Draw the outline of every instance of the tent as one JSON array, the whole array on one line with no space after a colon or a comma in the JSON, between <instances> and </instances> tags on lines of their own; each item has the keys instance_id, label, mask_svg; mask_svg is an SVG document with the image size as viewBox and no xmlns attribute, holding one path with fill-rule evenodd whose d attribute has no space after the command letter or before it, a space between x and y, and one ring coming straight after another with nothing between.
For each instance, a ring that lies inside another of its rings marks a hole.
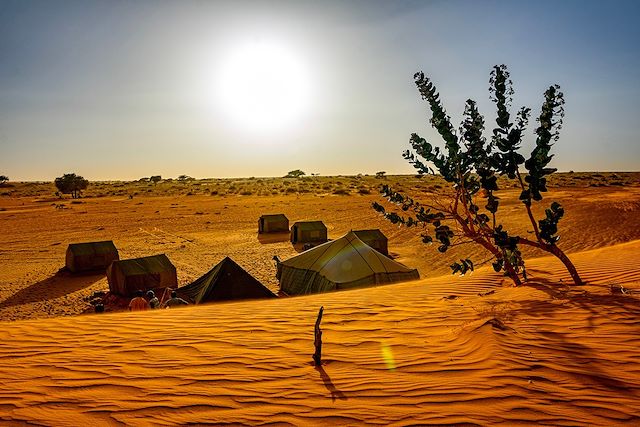
<instances>
[{"instance_id":1,"label":"tent","mask_svg":"<svg viewBox=\"0 0 640 427\"><path fill-rule=\"evenodd\" d=\"M114 261L119 259L119 255L117 249L112 241L101 241L99 242L75 243L68 246L66 253L66 268L73 273L85 271L105 269Z\"/></svg>"},{"instance_id":2,"label":"tent","mask_svg":"<svg viewBox=\"0 0 640 427\"><path fill-rule=\"evenodd\" d=\"M137 290L146 291L152 289L172 287L177 287L177 274L176 269L165 254L146 257L116 261L111 264L107 270L107 277L110 291L115 294L128 297L134 296Z\"/></svg>"},{"instance_id":3,"label":"tent","mask_svg":"<svg viewBox=\"0 0 640 427\"><path fill-rule=\"evenodd\" d=\"M386 236L378 229L371 229L367 230L354 230L354 234L361 240L369 246L381 253L388 256L388 240Z\"/></svg>"},{"instance_id":4,"label":"tent","mask_svg":"<svg viewBox=\"0 0 640 427\"><path fill-rule=\"evenodd\" d=\"M360 240L354 232L350 232L341 238L321 245L304 252L299 255L279 263L277 275L281 290L291 295L319 293L337 290L356 288L419 279L419 271L407 267L383 255Z\"/></svg>"},{"instance_id":5,"label":"tent","mask_svg":"<svg viewBox=\"0 0 640 427\"><path fill-rule=\"evenodd\" d=\"M222 261L215 266L208 272L192 283L177 290L179 296L195 304L217 301L238 300L269 298L277 297L272 292L256 279L243 269L229 257L225 257Z\"/></svg>"},{"instance_id":6,"label":"tent","mask_svg":"<svg viewBox=\"0 0 640 427\"><path fill-rule=\"evenodd\" d=\"M293 224L291 228L291 243L305 243L307 242L322 243L327 241L327 227L320 221L301 221Z\"/></svg>"},{"instance_id":7,"label":"tent","mask_svg":"<svg viewBox=\"0 0 640 427\"><path fill-rule=\"evenodd\" d=\"M269 214L265 215L262 215L258 221L258 233L286 232L290 231L289 230L289 221L287 217L283 214Z\"/></svg>"}]
</instances>

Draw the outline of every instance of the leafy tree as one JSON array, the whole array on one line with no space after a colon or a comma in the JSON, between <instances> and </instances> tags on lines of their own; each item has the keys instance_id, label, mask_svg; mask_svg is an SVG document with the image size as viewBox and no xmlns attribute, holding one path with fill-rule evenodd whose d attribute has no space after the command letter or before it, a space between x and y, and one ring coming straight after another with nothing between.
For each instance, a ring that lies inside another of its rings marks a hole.
<instances>
[{"instance_id":1,"label":"leafy tree","mask_svg":"<svg viewBox=\"0 0 640 427\"><path fill-rule=\"evenodd\" d=\"M63 194L71 194L73 198L79 198L82 190L86 189L89 183L88 181L81 176L77 175L74 173L68 173L70 174L65 174L61 177L56 178L54 182L57 189Z\"/></svg>"},{"instance_id":2,"label":"leafy tree","mask_svg":"<svg viewBox=\"0 0 640 427\"><path fill-rule=\"evenodd\" d=\"M157 176L152 176L148 179L155 184L156 184L162 180L162 177L159 175L155 175Z\"/></svg>"},{"instance_id":3,"label":"leafy tree","mask_svg":"<svg viewBox=\"0 0 640 427\"><path fill-rule=\"evenodd\" d=\"M4 175L0 175L0 185L4 185L5 183L9 181L9 177L8 177Z\"/></svg>"},{"instance_id":4,"label":"leafy tree","mask_svg":"<svg viewBox=\"0 0 640 427\"><path fill-rule=\"evenodd\" d=\"M299 169L291 171L290 170L284 178L299 178L306 175L306 173Z\"/></svg>"},{"instance_id":5,"label":"leafy tree","mask_svg":"<svg viewBox=\"0 0 640 427\"><path fill-rule=\"evenodd\" d=\"M375 201L372 207L392 222L423 229L421 236L424 243L439 242L438 250L444 254L451 246L472 243L479 244L491 254L495 271L504 271L517 286L527 279L524 259L520 250L521 245L528 245L552 254L562 261L577 286L583 282L571 261L558 246L558 224L564 213L562 206L554 201L545 211L545 217L536 221L531 209L532 203L543 201L542 193L547 191L546 178L557 170L548 166L553 156L550 152L552 145L558 139L564 116L564 97L558 85L550 86L544 93L544 99L535 131L536 145L527 160L521 153L522 138L527 126L531 110L523 106L512 119L509 109L513 95L512 83L505 65L494 66L490 76L490 97L497 107L496 125L493 129L489 141L484 137L485 119L479 112L475 101L467 99L459 132L455 130L439 99L439 95L433 83L421 71L414 75L415 83L423 99L427 101L431 110L430 122L445 142L444 149L434 146L415 133L411 135L410 142L413 151L407 150L402 155L421 173L438 173L453 187L443 198L435 199L429 204L421 203L407 195L396 192L387 185L381 186L381 193L392 203L408 214L407 218L387 210ZM531 238L512 234L500 221L498 213L500 204L497 176L505 176L516 183L521 192L519 197L531 223ZM451 264L452 273L473 271L474 265L469 258ZM524 175L520 170L522 164L529 174Z\"/></svg>"},{"instance_id":6,"label":"leafy tree","mask_svg":"<svg viewBox=\"0 0 640 427\"><path fill-rule=\"evenodd\" d=\"M375 177L379 179L383 179L385 177L386 173L386 171L378 171L380 172L376 172Z\"/></svg>"},{"instance_id":7,"label":"leafy tree","mask_svg":"<svg viewBox=\"0 0 640 427\"><path fill-rule=\"evenodd\" d=\"M182 182L194 180L195 179L187 175L181 175L176 179L181 182Z\"/></svg>"}]
</instances>

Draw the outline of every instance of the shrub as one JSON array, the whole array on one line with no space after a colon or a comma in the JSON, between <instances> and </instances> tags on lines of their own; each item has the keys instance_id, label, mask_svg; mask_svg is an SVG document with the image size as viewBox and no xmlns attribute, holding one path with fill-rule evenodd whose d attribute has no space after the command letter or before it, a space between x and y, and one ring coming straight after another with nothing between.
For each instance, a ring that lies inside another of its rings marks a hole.
<instances>
[{"instance_id":1,"label":"shrub","mask_svg":"<svg viewBox=\"0 0 640 427\"><path fill-rule=\"evenodd\" d=\"M488 142L483 135L485 127L484 117L479 113L475 101L467 99L459 136L443 108L434 84L420 72L414 75L415 83L423 99L427 101L432 112L430 122L444 140L444 149L435 147L415 133L411 135L410 141L413 151L406 150L403 155L421 174L438 172L452 187L446 199L422 203L385 185L381 185L381 192L389 201L410 215L406 218L395 212L387 212L383 206L374 202L372 207L392 222L423 229L421 236L424 243L439 242L438 250L444 254L451 246L472 243L479 244L491 254L495 271L504 271L517 285L527 278L524 260L520 251L520 245L532 246L556 256L566 267L576 285L583 283L573 264L558 246L558 224L565 212L560 203L554 202L545 210L545 217L536 222L531 209L532 203L541 201L547 189L547 177L557 170L548 166L553 156L550 152L553 143L557 142L564 115L564 97L558 85L551 86L544 92L544 100L538 120L536 145L527 160L521 153L522 138L527 126L531 110L523 106L513 119L509 111L513 89L506 66L494 66L490 79L490 92L497 109L496 125ZM530 220L533 238L511 234L499 220L498 213L500 204L498 176L505 176L521 189L520 200ZM473 271L474 265L469 258L451 264L452 273ZM523 164L528 173L524 178L518 167Z\"/></svg>"}]
</instances>

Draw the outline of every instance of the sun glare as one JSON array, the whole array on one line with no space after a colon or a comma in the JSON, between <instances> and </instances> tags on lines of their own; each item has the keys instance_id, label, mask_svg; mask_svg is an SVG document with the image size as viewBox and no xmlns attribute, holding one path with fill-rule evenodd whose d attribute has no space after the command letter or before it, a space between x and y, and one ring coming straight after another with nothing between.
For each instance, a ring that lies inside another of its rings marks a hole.
<instances>
[{"instance_id":1,"label":"sun glare","mask_svg":"<svg viewBox=\"0 0 640 427\"><path fill-rule=\"evenodd\" d=\"M304 114L309 107L310 87L307 71L299 59L284 46L263 42L253 42L236 48L223 60L220 72L216 97L219 103L219 107L233 125L249 131L270 131L284 129L295 124Z\"/></svg>"}]
</instances>

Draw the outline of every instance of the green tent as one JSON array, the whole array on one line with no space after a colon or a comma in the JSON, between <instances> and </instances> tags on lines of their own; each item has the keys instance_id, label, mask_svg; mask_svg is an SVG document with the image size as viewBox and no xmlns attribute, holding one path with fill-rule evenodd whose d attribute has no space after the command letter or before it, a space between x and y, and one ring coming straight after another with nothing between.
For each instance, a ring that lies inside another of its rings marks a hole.
<instances>
[{"instance_id":1,"label":"green tent","mask_svg":"<svg viewBox=\"0 0 640 427\"><path fill-rule=\"evenodd\" d=\"M293 244L310 242L317 243L322 243L327 241L327 227L320 221L300 221L293 224L291 228L291 235L290 239Z\"/></svg>"},{"instance_id":2,"label":"green tent","mask_svg":"<svg viewBox=\"0 0 640 427\"><path fill-rule=\"evenodd\" d=\"M356 235L361 240L369 246L375 249L379 252L383 254L388 256L388 240L386 236L378 229L370 229L368 230L355 230L353 231Z\"/></svg>"},{"instance_id":3,"label":"green tent","mask_svg":"<svg viewBox=\"0 0 640 427\"><path fill-rule=\"evenodd\" d=\"M69 245L66 252L66 261L65 259L66 268L73 273L85 271L98 270L104 270L114 261L119 259L119 255L117 249L112 241L102 241L98 242L74 243Z\"/></svg>"},{"instance_id":4,"label":"green tent","mask_svg":"<svg viewBox=\"0 0 640 427\"><path fill-rule=\"evenodd\" d=\"M208 272L192 283L177 290L179 296L195 304L217 301L239 300L269 298L277 297L272 292L256 279L243 269L229 257L225 257L222 261L215 266Z\"/></svg>"},{"instance_id":5,"label":"green tent","mask_svg":"<svg viewBox=\"0 0 640 427\"><path fill-rule=\"evenodd\" d=\"M135 295L136 291L140 290L145 291L153 289L177 287L177 274L176 269L165 254L115 261L111 264L107 270L107 277L110 291L115 294L128 297Z\"/></svg>"},{"instance_id":6,"label":"green tent","mask_svg":"<svg viewBox=\"0 0 640 427\"><path fill-rule=\"evenodd\" d=\"M258 221L258 231L260 234L265 233L289 232L289 221L287 217L283 214L267 214L261 216Z\"/></svg>"},{"instance_id":7,"label":"green tent","mask_svg":"<svg viewBox=\"0 0 640 427\"><path fill-rule=\"evenodd\" d=\"M341 238L334 241L328 242L304 252L299 255L279 263L277 275L281 290L290 295L320 293L329 291L371 286L419 279L418 270L409 268L383 255L360 240L354 232L350 232Z\"/></svg>"}]
</instances>

